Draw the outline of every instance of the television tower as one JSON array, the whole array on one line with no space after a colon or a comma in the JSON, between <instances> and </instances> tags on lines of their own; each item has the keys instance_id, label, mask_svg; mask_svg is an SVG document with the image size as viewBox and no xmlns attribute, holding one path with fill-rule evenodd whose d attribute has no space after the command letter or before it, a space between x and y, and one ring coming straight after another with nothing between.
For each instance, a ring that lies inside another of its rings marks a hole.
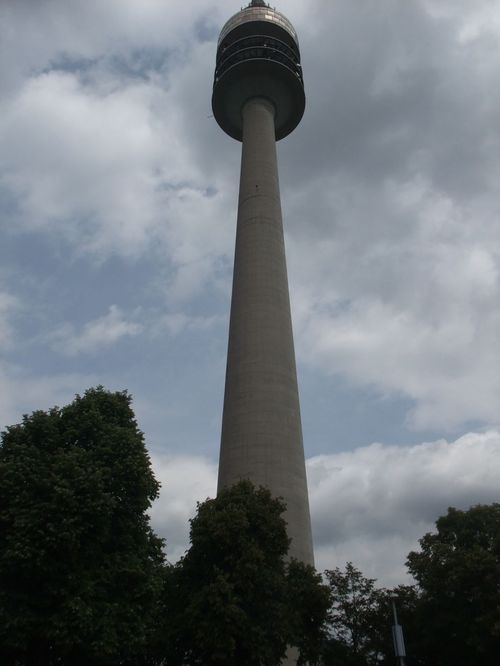
<instances>
[{"instance_id":1,"label":"television tower","mask_svg":"<svg viewBox=\"0 0 500 666\"><path fill-rule=\"evenodd\" d=\"M288 506L285 516L291 544L289 554L306 563L313 564L311 529L287 275L276 154L276 142L291 133L301 120L306 106L297 34L288 19L261 0L253 0L248 6L237 13L222 28L218 43L212 105L215 118L222 129L231 137L242 142L242 155L229 337L218 483L219 489L245 479L267 487L275 497L282 497Z\"/></svg>"}]
</instances>

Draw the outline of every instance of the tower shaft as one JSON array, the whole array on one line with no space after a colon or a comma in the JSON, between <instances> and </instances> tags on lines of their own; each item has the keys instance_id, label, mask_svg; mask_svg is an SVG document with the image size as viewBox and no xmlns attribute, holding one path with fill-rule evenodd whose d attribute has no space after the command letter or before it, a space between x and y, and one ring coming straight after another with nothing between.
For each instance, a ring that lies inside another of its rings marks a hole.
<instances>
[{"instance_id":1,"label":"tower shaft","mask_svg":"<svg viewBox=\"0 0 500 666\"><path fill-rule=\"evenodd\" d=\"M242 159L229 338L219 471L219 489L233 484L246 477L255 484L266 486L274 496L283 498L287 506L285 517L291 542L290 555L304 562L313 564L312 541L290 307L277 164L275 129L275 110L273 104L262 98L254 97L245 103L242 112L243 134Z\"/></svg>"}]
</instances>

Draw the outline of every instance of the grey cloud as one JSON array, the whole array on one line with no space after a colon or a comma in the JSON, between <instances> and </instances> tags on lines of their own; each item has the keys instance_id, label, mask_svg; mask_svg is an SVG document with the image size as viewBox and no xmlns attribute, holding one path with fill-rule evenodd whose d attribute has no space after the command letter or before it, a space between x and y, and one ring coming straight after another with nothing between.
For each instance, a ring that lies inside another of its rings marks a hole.
<instances>
[{"instance_id":1,"label":"grey cloud","mask_svg":"<svg viewBox=\"0 0 500 666\"><path fill-rule=\"evenodd\" d=\"M308 3L290 0L285 9L300 32L308 99L305 120L293 135L278 146L298 355L314 372L343 377L354 388L361 387L414 402L406 424L414 428L458 428L473 418L486 425L496 423L500 393L498 357L500 282L498 174L500 167L497 69L500 65L498 25L488 1L460 2L316 0ZM233 2L140 2L133 0L22 3L9 0L1 5L0 74L3 92L0 120L1 160L0 185L7 213L2 220L10 235L21 234L29 241L42 234L75 259L98 267L124 256L132 272L140 260L153 266L157 278L137 288L162 300L154 306L190 318L203 300L203 317L214 317L219 297L229 292L236 209L240 146L223 135L211 117L210 92L217 29L235 8ZM69 315L58 313L56 318L80 330ZM219 382L220 353L210 379ZM113 295L106 303L119 303L126 310L129 306ZM138 385L138 375L126 379Z\"/></svg>"},{"instance_id":2,"label":"grey cloud","mask_svg":"<svg viewBox=\"0 0 500 666\"><path fill-rule=\"evenodd\" d=\"M409 447L387 446L376 444L349 452L310 458L307 463L314 536L318 568L331 568L344 565L346 560L352 560L368 575L373 575L390 584L396 584L405 578L404 565L408 552L418 547L418 539L433 528L438 517L444 514L450 505L465 509L474 504L499 501L498 476L500 472L500 434L497 429L483 433L470 433L452 442L441 440Z\"/></svg>"},{"instance_id":3,"label":"grey cloud","mask_svg":"<svg viewBox=\"0 0 500 666\"><path fill-rule=\"evenodd\" d=\"M104 3L97 0L67 3L63 0L31 2L18 2L14 0L5 0L0 7L0 46L0 79L3 89L17 86L23 78L38 72L62 57L89 59L118 55L122 56L141 49L187 48L189 43L200 36L200 26L205 26L204 33L212 25L219 25L231 4L227 0L215 9L213 3L205 0L195 3L188 3L181 0L171 0L167 3L155 1L145 4L130 0L110 0ZM23 38L22 44L19 35Z\"/></svg>"},{"instance_id":4,"label":"grey cloud","mask_svg":"<svg viewBox=\"0 0 500 666\"><path fill-rule=\"evenodd\" d=\"M287 152L295 156L306 156L313 169L347 172L353 175L362 187L363 180L380 182L387 177L411 177L420 167L431 171L433 181L441 188L458 196L464 193L464 185L477 187L479 174L486 172L489 165L484 156L495 154L495 145L491 143L496 131L491 111L498 106L498 94L492 85L499 53L486 38L470 43L460 43L460 27L475 12L473 7L459 8L449 17L436 20L426 11L424 3L414 0L403 3L387 2L358 5L341 0L334 3L314 3L301 26L301 42L308 89L308 109L302 126L287 144Z\"/></svg>"},{"instance_id":5,"label":"grey cloud","mask_svg":"<svg viewBox=\"0 0 500 666\"><path fill-rule=\"evenodd\" d=\"M498 304L500 300L500 252L498 181L499 170L498 91L495 72L500 64L500 49L492 37L500 31L485 3L445 5L437 12L436 4L417 1L358 4L340 0L334 3L314 3L303 18L301 41L310 102L302 126L280 147L290 268L300 356L333 374L340 373L358 385L377 387L380 392L408 396L416 402L407 424L417 428L455 428L472 419L495 424L500 384L488 368L498 367Z\"/></svg>"},{"instance_id":6,"label":"grey cloud","mask_svg":"<svg viewBox=\"0 0 500 666\"><path fill-rule=\"evenodd\" d=\"M14 341L14 328L13 319L16 312L21 306L20 300L0 284L0 350L5 350L11 347Z\"/></svg>"},{"instance_id":7,"label":"grey cloud","mask_svg":"<svg viewBox=\"0 0 500 666\"><path fill-rule=\"evenodd\" d=\"M465 509L474 504L498 501L498 477L500 473L500 431L490 431L483 433L470 433L452 442L441 440L409 447L387 446L376 444L349 452L314 457L307 461L308 478L317 568L321 570L345 565L345 561L352 561L367 575L377 578L381 584L396 585L409 580L404 566L408 552L418 547L418 539L434 528L435 521L451 506ZM216 466L204 458L152 453L154 472L162 483L161 497L154 505L151 513L153 526L167 541L168 559L176 560L188 548L188 521L195 513L197 502L215 494Z\"/></svg>"}]
</instances>

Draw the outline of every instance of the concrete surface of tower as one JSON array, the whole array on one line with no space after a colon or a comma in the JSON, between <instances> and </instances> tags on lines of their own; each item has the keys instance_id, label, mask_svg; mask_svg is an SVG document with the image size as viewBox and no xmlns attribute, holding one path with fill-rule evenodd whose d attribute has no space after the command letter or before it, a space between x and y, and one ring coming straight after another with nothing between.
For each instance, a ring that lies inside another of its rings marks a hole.
<instances>
[{"instance_id":1,"label":"concrete surface of tower","mask_svg":"<svg viewBox=\"0 0 500 666\"><path fill-rule=\"evenodd\" d=\"M220 488L231 485L244 478L269 488L273 495L284 499L287 505L286 519L291 542L290 555L307 563L313 563L312 541L287 275L276 154L276 141L289 135L301 120L306 106L297 34L288 19L261 0L254 0L234 16L223 26L218 43L212 103L214 115L219 125L228 135L242 142L242 156L229 338L218 483Z\"/></svg>"}]
</instances>

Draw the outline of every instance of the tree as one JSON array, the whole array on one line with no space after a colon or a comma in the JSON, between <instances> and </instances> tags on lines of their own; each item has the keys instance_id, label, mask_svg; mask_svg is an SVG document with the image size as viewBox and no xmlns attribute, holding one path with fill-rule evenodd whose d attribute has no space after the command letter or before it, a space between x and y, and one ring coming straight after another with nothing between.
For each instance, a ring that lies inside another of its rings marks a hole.
<instances>
[{"instance_id":1,"label":"tree","mask_svg":"<svg viewBox=\"0 0 500 666\"><path fill-rule=\"evenodd\" d=\"M379 656L375 638L375 628L377 623L382 592L375 588L375 580L366 577L348 561L344 572L338 568L324 572L330 587L332 601L328 618L333 644L330 648L332 655L332 663L342 657L346 664L361 665L378 663Z\"/></svg>"},{"instance_id":2,"label":"tree","mask_svg":"<svg viewBox=\"0 0 500 666\"><path fill-rule=\"evenodd\" d=\"M299 653L298 666L308 665L312 666L321 662L322 652L327 636L326 620L330 603L330 593L328 587L324 585L320 574L311 566L292 559L288 564L287 578L288 590L288 608L290 615L292 642L298 649Z\"/></svg>"},{"instance_id":3,"label":"tree","mask_svg":"<svg viewBox=\"0 0 500 666\"><path fill-rule=\"evenodd\" d=\"M222 490L217 497L198 505L197 515L191 520L191 545L185 556L173 570L166 592L167 622L165 629L165 644L168 664L175 666L183 664L211 666L240 666L279 665L289 644L300 646L303 652L314 653L314 644L326 611L326 601L322 615L321 600L326 598L326 594L312 568L293 562L288 565L285 560L289 544L285 523L282 517L285 507L282 501L272 498L268 490L263 488L255 489L249 481L243 481L230 488ZM307 602L307 618L296 610L293 584L300 585Z\"/></svg>"},{"instance_id":4,"label":"tree","mask_svg":"<svg viewBox=\"0 0 500 666\"><path fill-rule=\"evenodd\" d=\"M405 639L412 664L419 666L428 662L422 661L418 643L421 637L419 606L419 593L414 586L399 586L393 589L377 588L375 579L366 578L352 563L347 563L344 571L338 568L325 572L330 588L332 601L329 616L330 638L324 647L324 662L336 666L350 666L393 665L395 660L391 628L393 624L392 601L393 597L397 597L398 620L404 627Z\"/></svg>"},{"instance_id":5,"label":"tree","mask_svg":"<svg viewBox=\"0 0 500 666\"><path fill-rule=\"evenodd\" d=\"M35 412L2 433L0 453L0 655L3 664L72 664L119 664L143 652L149 638L163 582L163 541L154 535L146 512L158 494L159 486L153 475L142 435L137 426L128 393L110 393L99 387L89 390L67 407Z\"/></svg>"},{"instance_id":6,"label":"tree","mask_svg":"<svg viewBox=\"0 0 500 666\"><path fill-rule=\"evenodd\" d=\"M466 511L449 508L447 514L436 521L437 532L426 534L420 541L420 552L411 552L408 557L407 566L417 581L422 593L421 610L426 629L424 636L428 664L439 666L495 663L500 652L500 504L474 506Z\"/></svg>"}]
</instances>

